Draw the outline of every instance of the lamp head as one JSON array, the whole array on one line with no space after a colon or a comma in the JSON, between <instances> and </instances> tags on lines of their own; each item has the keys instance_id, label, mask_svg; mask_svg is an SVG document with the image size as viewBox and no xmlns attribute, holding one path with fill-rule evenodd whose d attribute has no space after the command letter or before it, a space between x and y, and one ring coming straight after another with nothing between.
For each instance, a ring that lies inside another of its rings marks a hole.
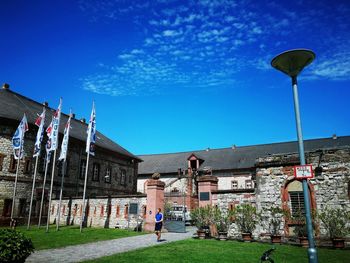
<instances>
[{"instance_id":1,"label":"lamp head","mask_svg":"<svg viewBox=\"0 0 350 263\"><path fill-rule=\"evenodd\" d=\"M313 51L306 49L296 49L292 50L286 51L276 56L271 62L272 67L273 67L282 72L293 78L297 76L303 69L303 68L311 63L314 59L316 55Z\"/></svg>"}]
</instances>

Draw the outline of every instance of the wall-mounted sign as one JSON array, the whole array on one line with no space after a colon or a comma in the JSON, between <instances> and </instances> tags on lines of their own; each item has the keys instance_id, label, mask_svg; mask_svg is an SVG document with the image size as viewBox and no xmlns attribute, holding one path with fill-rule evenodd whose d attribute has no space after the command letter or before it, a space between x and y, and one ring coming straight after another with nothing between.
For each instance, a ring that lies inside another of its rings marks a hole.
<instances>
[{"instance_id":1,"label":"wall-mounted sign","mask_svg":"<svg viewBox=\"0 0 350 263\"><path fill-rule=\"evenodd\" d=\"M298 166L294 166L294 177L297 179L304 179L313 178L314 176L312 168L312 165L300 165Z\"/></svg>"},{"instance_id":2,"label":"wall-mounted sign","mask_svg":"<svg viewBox=\"0 0 350 263\"><path fill-rule=\"evenodd\" d=\"M200 192L200 201L209 201L210 200L209 197L209 192Z\"/></svg>"}]
</instances>

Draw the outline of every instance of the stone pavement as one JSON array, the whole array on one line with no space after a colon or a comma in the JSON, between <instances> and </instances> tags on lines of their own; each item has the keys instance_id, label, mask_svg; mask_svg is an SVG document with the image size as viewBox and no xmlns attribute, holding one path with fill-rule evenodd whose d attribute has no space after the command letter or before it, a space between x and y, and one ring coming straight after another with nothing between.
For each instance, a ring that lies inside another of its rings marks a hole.
<instances>
[{"instance_id":1,"label":"stone pavement","mask_svg":"<svg viewBox=\"0 0 350 263\"><path fill-rule=\"evenodd\" d=\"M104 241L79 245L70 246L62 248L54 249L40 250L33 253L30 256L26 261L27 262L77 262L94 259L110 255L147 247L164 244L175 241L182 240L192 237L195 231L195 228L188 228L186 233L162 233L162 242L156 242L156 234L149 234Z\"/></svg>"}]
</instances>

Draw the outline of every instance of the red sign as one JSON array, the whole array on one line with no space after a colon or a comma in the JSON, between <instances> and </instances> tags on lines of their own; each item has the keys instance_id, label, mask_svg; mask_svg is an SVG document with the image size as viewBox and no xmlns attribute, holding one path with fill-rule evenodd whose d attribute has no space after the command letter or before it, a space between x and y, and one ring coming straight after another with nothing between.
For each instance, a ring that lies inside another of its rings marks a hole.
<instances>
[{"instance_id":1,"label":"red sign","mask_svg":"<svg viewBox=\"0 0 350 263\"><path fill-rule=\"evenodd\" d=\"M302 179L313 178L314 176L313 170L312 169L312 165L302 165L298 166L294 166L294 177L297 179Z\"/></svg>"}]
</instances>

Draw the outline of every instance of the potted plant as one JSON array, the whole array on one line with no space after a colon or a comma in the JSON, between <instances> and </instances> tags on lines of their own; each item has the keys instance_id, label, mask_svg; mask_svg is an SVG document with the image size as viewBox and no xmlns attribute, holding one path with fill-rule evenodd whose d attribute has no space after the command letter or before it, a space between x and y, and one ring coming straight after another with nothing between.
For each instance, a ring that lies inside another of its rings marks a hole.
<instances>
[{"instance_id":1,"label":"potted plant","mask_svg":"<svg viewBox=\"0 0 350 263\"><path fill-rule=\"evenodd\" d=\"M213 213L214 216L213 217L215 221L215 225L218 233L218 239L221 240L227 240L228 230L230 226L230 219L231 215L230 211L226 212L221 211L219 208L214 208Z\"/></svg>"},{"instance_id":2,"label":"potted plant","mask_svg":"<svg viewBox=\"0 0 350 263\"><path fill-rule=\"evenodd\" d=\"M327 207L321 211L318 216L326 230L331 241L332 239L333 247L338 248L345 248L345 237L350 231L350 212L339 208L331 208Z\"/></svg>"},{"instance_id":3,"label":"potted plant","mask_svg":"<svg viewBox=\"0 0 350 263\"><path fill-rule=\"evenodd\" d=\"M242 237L244 241L251 241L252 239L252 233L256 227L256 225L260 222L261 216L259 212L258 214L256 207L249 204L243 204L239 206L238 206L233 210L233 214L235 219L235 222L240 230L242 234Z\"/></svg>"},{"instance_id":4,"label":"potted plant","mask_svg":"<svg viewBox=\"0 0 350 263\"><path fill-rule=\"evenodd\" d=\"M307 232L305 215L301 209L300 209L296 211L292 217L292 220L294 224L294 231L297 236L302 247L308 247L309 243L308 242Z\"/></svg>"},{"instance_id":5,"label":"potted plant","mask_svg":"<svg viewBox=\"0 0 350 263\"><path fill-rule=\"evenodd\" d=\"M191 211L191 218L193 223L197 228L197 234L200 240L201 239L205 239L206 234L206 230L208 230L210 218L210 207L208 206L206 207L200 207L195 209Z\"/></svg>"},{"instance_id":6,"label":"potted plant","mask_svg":"<svg viewBox=\"0 0 350 263\"><path fill-rule=\"evenodd\" d=\"M274 243L281 243L281 239L280 230L282 224L283 218L286 214L284 210L279 207L275 206L274 206L270 208L270 213L269 228L271 236L271 242Z\"/></svg>"}]
</instances>

